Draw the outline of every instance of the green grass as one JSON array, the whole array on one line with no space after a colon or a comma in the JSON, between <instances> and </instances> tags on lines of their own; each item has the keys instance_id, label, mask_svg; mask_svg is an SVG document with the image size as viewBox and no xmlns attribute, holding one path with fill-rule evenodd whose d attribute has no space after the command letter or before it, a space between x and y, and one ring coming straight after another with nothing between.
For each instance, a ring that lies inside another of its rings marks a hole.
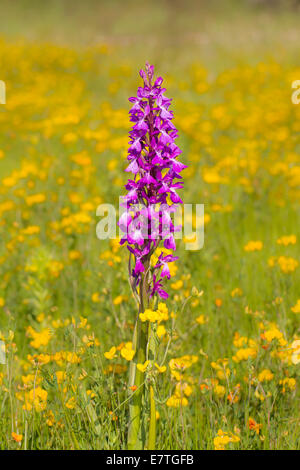
<instances>
[{"instance_id":1,"label":"green grass","mask_svg":"<svg viewBox=\"0 0 300 470\"><path fill-rule=\"evenodd\" d=\"M186 203L205 203L205 247L197 252L186 251L182 241L178 245L177 274L167 285L169 311L177 315L175 324L169 319L165 324L168 333L160 343L159 360L164 357L168 335L174 335L166 357L167 372L158 376L148 375L147 386L154 382L156 405L160 415L157 421L157 449L212 449L218 429L236 434L241 440L226 447L238 449L299 449L299 364L293 364L286 353L299 335L299 315L290 311L299 298L300 267L289 273L267 263L272 256L288 256L299 262L299 109L290 100L292 80L299 79L297 25L292 9L240 6L235 2L217 14L217 1L209 9L190 1L185 9L180 2L154 2L142 8L139 3L104 2L78 3L74 8L67 2L50 2L45 6L33 2L5 3L6 18L0 30L5 39L0 44L1 78L7 83L7 105L0 108L0 148L5 156L0 161L1 188L0 193L0 299L0 329L8 348L6 365L0 365L0 449L126 449L128 424L128 370L108 371L108 366L130 366L120 355L109 362L103 352L130 340L137 311L127 281L127 249L96 238L96 207L102 202L117 205L128 175L124 173L129 125L127 100L140 84L137 72L145 60L153 61L158 74L166 77L167 96L171 96L184 162L188 164L182 196ZM183 380L193 388L186 407L173 408L166 405L178 382L170 376L169 360L194 354L199 360L185 371ZM256 342L257 356L237 363L234 359L238 349L232 344L236 332ZM287 344L268 342L260 335L276 324ZM230 373L227 379L218 377L212 363L227 357ZM48 328L52 337L43 344L34 344L30 327L39 333ZM251 239L263 242L262 251L246 252L243 248ZM297 243L285 247L276 241L284 235L296 235ZM281 379L294 378L298 386L282 393ZM266 368L274 374L270 382L262 382L257 376ZM44 365L33 363L32 355L45 354L50 360ZM182 311L183 302L191 295L193 286L204 293L200 298L192 297ZM240 384L239 401L231 404L227 397ZM249 416L262 426L258 435L248 427ZM31 205L28 196L42 193L46 200ZM47 401L35 401L37 386L47 393ZM38 225L40 233L29 235L23 229ZM216 379L224 389L224 396L216 396ZM63 384L58 383L56 371L66 372ZM201 326L195 320L202 314L209 321ZM13 440L12 431L23 436L20 444ZM58 360L57 352L66 350L70 355ZM72 363L72 352L78 355L81 363ZM182 279L183 285L177 290L171 284ZM235 288L241 289L241 296L230 295ZM70 259L72 252L79 252L79 259ZM285 361L275 355L284 352ZM123 295L120 304L114 300Z\"/></svg>"}]
</instances>

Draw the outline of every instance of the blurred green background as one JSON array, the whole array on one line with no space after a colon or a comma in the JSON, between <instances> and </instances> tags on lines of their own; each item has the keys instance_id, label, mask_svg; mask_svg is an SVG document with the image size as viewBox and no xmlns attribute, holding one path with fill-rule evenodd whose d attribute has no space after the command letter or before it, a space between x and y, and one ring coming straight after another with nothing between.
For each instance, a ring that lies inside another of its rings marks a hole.
<instances>
[{"instance_id":1,"label":"blurred green background","mask_svg":"<svg viewBox=\"0 0 300 470\"><path fill-rule=\"evenodd\" d=\"M1 0L1 16L0 35L7 37L52 42L69 45L84 46L101 43L107 43L113 46L123 46L123 54L147 57L151 60L173 59L173 65L177 66L196 59L207 64L212 64L219 69L227 66L231 61L241 61L243 56L247 54L247 62L262 60L269 56L282 61L295 62L295 58L299 56L299 14L300 2L296 0L213 0L209 1L197 0L154 0L150 2L134 0L50 0L43 2L36 0Z\"/></svg>"}]
</instances>

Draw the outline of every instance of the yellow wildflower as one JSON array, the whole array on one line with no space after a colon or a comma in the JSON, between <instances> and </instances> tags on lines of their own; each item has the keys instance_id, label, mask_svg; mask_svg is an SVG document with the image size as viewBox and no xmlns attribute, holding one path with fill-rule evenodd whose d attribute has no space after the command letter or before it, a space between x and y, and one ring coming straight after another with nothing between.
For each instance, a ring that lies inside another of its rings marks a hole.
<instances>
[{"instance_id":1,"label":"yellow wildflower","mask_svg":"<svg viewBox=\"0 0 300 470\"><path fill-rule=\"evenodd\" d=\"M116 353L116 346L115 348L114 346L110 348L110 350L104 353L105 358L110 360L114 358Z\"/></svg>"},{"instance_id":2,"label":"yellow wildflower","mask_svg":"<svg viewBox=\"0 0 300 470\"><path fill-rule=\"evenodd\" d=\"M97 293L93 293L92 296L92 300L95 304L96 303L100 302L101 298L100 300L99 293L95 292Z\"/></svg>"},{"instance_id":3,"label":"yellow wildflower","mask_svg":"<svg viewBox=\"0 0 300 470\"><path fill-rule=\"evenodd\" d=\"M160 366L156 363L155 362L155 367L156 367L159 373L164 373L166 370L166 366Z\"/></svg>"},{"instance_id":4,"label":"yellow wildflower","mask_svg":"<svg viewBox=\"0 0 300 470\"><path fill-rule=\"evenodd\" d=\"M215 394L219 397L223 397L225 395L226 391L225 387L221 385L216 385L214 388L214 390Z\"/></svg>"},{"instance_id":5,"label":"yellow wildflower","mask_svg":"<svg viewBox=\"0 0 300 470\"><path fill-rule=\"evenodd\" d=\"M250 347L252 348L245 348L239 349L236 353L232 358L235 361L233 362L237 362L237 363L243 360L247 360L250 358L254 359L257 355L257 351L256 348Z\"/></svg>"},{"instance_id":6,"label":"yellow wildflower","mask_svg":"<svg viewBox=\"0 0 300 470\"><path fill-rule=\"evenodd\" d=\"M27 227L28 228L22 230L22 233L25 235L31 235L40 233L40 227L38 226L31 226Z\"/></svg>"},{"instance_id":7,"label":"yellow wildflower","mask_svg":"<svg viewBox=\"0 0 300 470\"><path fill-rule=\"evenodd\" d=\"M244 247L244 251L249 252L258 251L262 250L263 246L263 243L260 241L249 241Z\"/></svg>"},{"instance_id":8,"label":"yellow wildflower","mask_svg":"<svg viewBox=\"0 0 300 470\"><path fill-rule=\"evenodd\" d=\"M253 418L249 417L248 421L248 425L249 429L255 431L256 434L258 435L262 426L262 425L257 423Z\"/></svg>"},{"instance_id":9,"label":"yellow wildflower","mask_svg":"<svg viewBox=\"0 0 300 470\"><path fill-rule=\"evenodd\" d=\"M287 377L282 380L279 381L279 384L282 385L282 393L285 394L287 389L291 390L291 391L295 390L296 386L296 380L293 378L289 378Z\"/></svg>"},{"instance_id":10,"label":"yellow wildflower","mask_svg":"<svg viewBox=\"0 0 300 470\"><path fill-rule=\"evenodd\" d=\"M171 283L171 288L174 290L179 290L181 289L183 285L183 281L182 280L178 280L175 282Z\"/></svg>"},{"instance_id":11,"label":"yellow wildflower","mask_svg":"<svg viewBox=\"0 0 300 470\"><path fill-rule=\"evenodd\" d=\"M143 363L145 364L141 364L139 363L137 364L137 368L139 371L144 373L146 370L150 362L149 360L148 360Z\"/></svg>"},{"instance_id":12,"label":"yellow wildflower","mask_svg":"<svg viewBox=\"0 0 300 470\"><path fill-rule=\"evenodd\" d=\"M242 289L238 288L236 288L232 290L231 293L231 297L238 297L242 296L243 292Z\"/></svg>"},{"instance_id":13,"label":"yellow wildflower","mask_svg":"<svg viewBox=\"0 0 300 470\"><path fill-rule=\"evenodd\" d=\"M76 250L71 250L68 255L70 260L76 260L81 258L81 254L80 251Z\"/></svg>"},{"instance_id":14,"label":"yellow wildflower","mask_svg":"<svg viewBox=\"0 0 300 470\"><path fill-rule=\"evenodd\" d=\"M23 435L22 434L18 434L14 432L12 432L11 435L14 441L18 442L18 443L22 441L23 437Z\"/></svg>"},{"instance_id":15,"label":"yellow wildflower","mask_svg":"<svg viewBox=\"0 0 300 470\"><path fill-rule=\"evenodd\" d=\"M292 308L291 306L291 311L296 314L300 313L300 299L298 299L296 303Z\"/></svg>"},{"instance_id":16,"label":"yellow wildflower","mask_svg":"<svg viewBox=\"0 0 300 470\"><path fill-rule=\"evenodd\" d=\"M46 423L49 427L52 427L53 426L55 422L55 418L53 412L50 410L49 410L46 416L47 416Z\"/></svg>"},{"instance_id":17,"label":"yellow wildflower","mask_svg":"<svg viewBox=\"0 0 300 470\"><path fill-rule=\"evenodd\" d=\"M150 309L146 309L142 314L141 312L139 316L142 322L149 321L153 323L159 320L160 318L159 312L154 311Z\"/></svg>"},{"instance_id":18,"label":"yellow wildflower","mask_svg":"<svg viewBox=\"0 0 300 470\"><path fill-rule=\"evenodd\" d=\"M295 235L292 235L288 236L282 236L282 237L277 239L277 244L287 246L291 244L293 245L296 244L297 240L297 237Z\"/></svg>"},{"instance_id":19,"label":"yellow wildflower","mask_svg":"<svg viewBox=\"0 0 300 470\"><path fill-rule=\"evenodd\" d=\"M214 439L214 446L215 450L225 450L226 446L231 443L236 443L240 441L240 438L236 435L230 432L224 432L220 429L219 428L217 435Z\"/></svg>"},{"instance_id":20,"label":"yellow wildflower","mask_svg":"<svg viewBox=\"0 0 300 470\"><path fill-rule=\"evenodd\" d=\"M278 264L282 272L287 273L287 274L290 273L294 272L297 267L299 266L299 262L293 258L291 257L280 256L277 261Z\"/></svg>"},{"instance_id":21,"label":"yellow wildflower","mask_svg":"<svg viewBox=\"0 0 300 470\"><path fill-rule=\"evenodd\" d=\"M32 206L32 205L44 202L46 199L46 198L45 194L41 193L37 194L26 197L26 203L28 206Z\"/></svg>"},{"instance_id":22,"label":"yellow wildflower","mask_svg":"<svg viewBox=\"0 0 300 470\"><path fill-rule=\"evenodd\" d=\"M166 405L169 407L177 408L182 407L184 407L188 405L188 401L185 396L181 397L178 397L177 395L173 395L167 400Z\"/></svg>"},{"instance_id":23,"label":"yellow wildflower","mask_svg":"<svg viewBox=\"0 0 300 470\"><path fill-rule=\"evenodd\" d=\"M42 346L46 346L49 342L51 337L51 333L49 328L42 329L40 333L34 330L30 325L27 329L27 334L32 338L33 338L31 342L30 341L30 345L36 349L38 349Z\"/></svg>"},{"instance_id":24,"label":"yellow wildflower","mask_svg":"<svg viewBox=\"0 0 300 470\"><path fill-rule=\"evenodd\" d=\"M270 381L274 378L274 374L268 369L264 369L259 373L258 378L259 381L262 382L266 381L266 382Z\"/></svg>"},{"instance_id":25,"label":"yellow wildflower","mask_svg":"<svg viewBox=\"0 0 300 470\"><path fill-rule=\"evenodd\" d=\"M204 316L206 315L201 314L200 316L196 318L196 322L200 325L202 325L208 322L209 321L208 317Z\"/></svg>"},{"instance_id":26,"label":"yellow wildflower","mask_svg":"<svg viewBox=\"0 0 300 470\"><path fill-rule=\"evenodd\" d=\"M47 391L46 391L39 386L25 393L25 399L24 397L25 404L23 405L23 409L30 411L33 406L37 412L43 411L46 408L47 404L47 399L48 395Z\"/></svg>"},{"instance_id":27,"label":"yellow wildflower","mask_svg":"<svg viewBox=\"0 0 300 470\"><path fill-rule=\"evenodd\" d=\"M76 405L76 399L75 397L71 397L66 403L65 406L69 409L74 409Z\"/></svg>"},{"instance_id":28,"label":"yellow wildflower","mask_svg":"<svg viewBox=\"0 0 300 470\"><path fill-rule=\"evenodd\" d=\"M166 330L164 326L163 325L159 325L157 328L156 333L159 338L160 338L166 334Z\"/></svg>"},{"instance_id":29,"label":"yellow wildflower","mask_svg":"<svg viewBox=\"0 0 300 470\"><path fill-rule=\"evenodd\" d=\"M135 354L135 352L132 348L132 344L133 343L129 342L125 344L125 345L121 350L121 356L128 361L131 361L133 358Z\"/></svg>"},{"instance_id":30,"label":"yellow wildflower","mask_svg":"<svg viewBox=\"0 0 300 470\"><path fill-rule=\"evenodd\" d=\"M127 296L121 295L117 296L113 301L113 304L116 305L118 305L127 300Z\"/></svg>"}]
</instances>

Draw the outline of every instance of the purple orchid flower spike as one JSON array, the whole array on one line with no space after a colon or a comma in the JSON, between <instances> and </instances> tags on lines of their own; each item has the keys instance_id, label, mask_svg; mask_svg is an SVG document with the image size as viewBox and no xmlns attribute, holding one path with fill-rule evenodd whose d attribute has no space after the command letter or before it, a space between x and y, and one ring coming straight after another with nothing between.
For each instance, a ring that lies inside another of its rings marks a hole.
<instances>
[{"instance_id":1,"label":"purple orchid flower spike","mask_svg":"<svg viewBox=\"0 0 300 470\"><path fill-rule=\"evenodd\" d=\"M143 80L143 87L138 88L137 96L128 98L132 106L129 112L132 128L129 134L128 165L125 171L133 173L133 179L129 179L126 185L127 194L123 198L123 204L126 210L121 217L119 223L120 228L124 233L121 243L126 243L131 256L130 265L130 277L131 285L136 290L143 276L147 297L157 294L162 298L166 298L167 294L162 288L162 282L171 277L168 264L176 259L171 255L164 256L160 255L156 264L150 263L150 258L161 243L164 248L170 250L176 250L174 232L178 231L179 227L175 227L170 214L175 211L178 203L183 203L176 190L183 187L180 172L187 167L177 159L182 152L175 143L178 133L176 128L172 122L174 115L169 109L172 101L165 96L165 90L162 86L163 79L159 77L154 80L154 66L147 63L145 69L140 71L140 75Z\"/></svg>"},{"instance_id":2,"label":"purple orchid flower spike","mask_svg":"<svg viewBox=\"0 0 300 470\"><path fill-rule=\"evenodd\" d=\"M164 289L165 282L171 278L170 264L179 259L171 254L176 248L174 235L181 227L175 226L171 216L182 201L177 191L183 187L181 172L186 166L177 159L182 152L175 143L178 133L173 123L173 112L169 110L172 101L164 95L166 90L162 87L163 78L159 77L154 80L154 67L147 63L145 69L139 72L144 86L137 89L137 96L128 99L132 105L129 115L132 128L129 134L128 165L125 171L134 174L125 186L127 192L122 201L123 213L120 217L119 226L123 233L121 244L126 244L130 254L128 264L130 285L139 306L139 314L143 313L149 307L150 299L156 296L167 300L168 294ZM152 331L137 315L133 338L133 347L136 352L136 359L131 363L129 380L130 384L136 386L137 392L130 397L130 422L128 430L128 449L143 449L145 444L145 434L140 431L142 410L145 399L145 380L144 373L136 367L138 363L144 363L148 353L155 357L153 351L147 351ZM150 421L148 449L155 449L155 400L152 395L151 408L154 420Z\"/></svg>"}]
</instances>

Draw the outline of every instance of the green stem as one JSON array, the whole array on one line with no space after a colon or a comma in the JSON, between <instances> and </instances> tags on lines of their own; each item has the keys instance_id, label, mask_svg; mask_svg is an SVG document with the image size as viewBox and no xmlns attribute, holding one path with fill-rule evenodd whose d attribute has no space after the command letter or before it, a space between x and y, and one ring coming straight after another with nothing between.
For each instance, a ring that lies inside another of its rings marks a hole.
<instances>
[{"instance_id":1,"label":"green stem","mask_svg":"<svg viewBox=\"0 0 300 470\"><path fill-rule=\"evenodd\" d=\"M156 432L156 413L154 395L154 391L152 386L150 386L150 418L149 435L148 446L148 450L155 450Z\"/></svg>"},{"instance_id":2,"label":"green stem","mask_svg":"<svg viewBox=\"0 0 300 470\"><path fill-rule=\"evenodd\" d=\"M135 385L137 389L132 398L129 408L129 418L130 418L128 434L128 450L144 450L146 437L144 422L141 411L144 407L145 394L144 377L144 373L135 368L137 363L144 363L146 359L146 352L148 337L148 333L147 324L142 322L138 316L136 324L136 331L134 334L134 342L136 342L136 350L137 352L134 363L130 369L130 376L129 378L130 386ZM143 275L142 277L140 287L140 298L139 313L143 313L148 304L147 279ZM145 267L145 273L149 272L148 271L149 262Z\"/></svg>"}]
</instances>

